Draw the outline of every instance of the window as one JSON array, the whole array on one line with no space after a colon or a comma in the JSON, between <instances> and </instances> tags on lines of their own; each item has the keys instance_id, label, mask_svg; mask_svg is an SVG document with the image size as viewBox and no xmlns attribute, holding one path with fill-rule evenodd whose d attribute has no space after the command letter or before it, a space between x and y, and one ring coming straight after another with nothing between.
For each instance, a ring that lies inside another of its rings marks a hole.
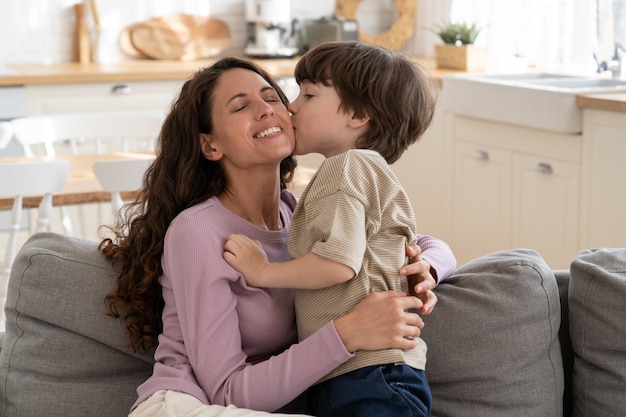
<instances>
[{"instance_id":1,"label":"window","mask_svg":"<svg viewBox=\"0 0 626 417\"><path fill-rule=\"evenodd\" d=\"M488 47L489 67L498 68L508 68L529 65L545 71L592 72L596 70L597 66L593 58L594 52L600 61L610 59L614 53L614 41L619 43L626 49L626 0L451 0L450 9L450 20L477 23L484 28L476 43Z\"/></svg>"}]
</instances>

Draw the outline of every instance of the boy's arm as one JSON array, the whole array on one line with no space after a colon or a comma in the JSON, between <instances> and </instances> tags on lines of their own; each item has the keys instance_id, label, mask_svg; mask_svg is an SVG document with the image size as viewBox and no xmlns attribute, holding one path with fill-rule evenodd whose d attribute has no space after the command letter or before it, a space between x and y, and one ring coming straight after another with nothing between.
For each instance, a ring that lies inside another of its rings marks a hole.
<instances>
[{"instance_id":1,"label":"boy's arm","mask_svg":"<svg viewBox=\"0 0 626 417\"><path fill-rule=\"evenodd\" d=\"M349 267L343 264L329 260L310 252L303 256L289 261L276 263L267 263L265 268L260 271L259 278L259 284L254 286L264 287L306 289L316 289L325 288L330 286L348 281L355 276L355 272Z\"/></svg>"},{"instance_id":2,"label":"boy's arm","mask_svg":"<svg viewBox=\"0 0 626 417\"><path fill-rule=\"evenodd\" d=\"M248 284L255 287L278 288L311 289L320 289L350 280L356 274L351 268L343 264L323 258L313 253L309 253L299 258L290 261L274 263L269 263L266 254L258 243L243 235L232 235L224 247L224 259L235 269L242 274Z\"/></svg>"}]
</instances>

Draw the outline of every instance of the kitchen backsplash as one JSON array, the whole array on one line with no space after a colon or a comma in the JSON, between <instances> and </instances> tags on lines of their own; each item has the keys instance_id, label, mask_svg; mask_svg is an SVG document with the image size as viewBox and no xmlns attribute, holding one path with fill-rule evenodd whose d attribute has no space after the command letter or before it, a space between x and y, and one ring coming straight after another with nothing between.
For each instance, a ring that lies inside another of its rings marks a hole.
<instances>
[{"instance_id":1,"label":"kitchen backsplash","mask_svg":"<svg viewBox=\"0 0 626 417\"><path fill-rule=\"evenodd\" d=\"M74 7L76 0L1 0L0 5L0 64L21 63L49 63L73 61ZM222 19L228 24L231 34L231 52L240 53L244 48L246 27L244 10L245 0L101 0L97 2L101 29L97 59L103 62L114 62L130 59L119 50L118 41L120 31L128 25L154 17L178 13L209 15ZM407 44L407 50L422 56L431 56L435 36L430 29L438 22L445 21L449 8L449 0L417 0L418 17L413 36ZM395 18L394 0L362 0L358 10L358 18L363 29L371 33L381 33L391 26ZM315 18L332 15L336 0L292 0L292 14L295 19Z\"/></svg>"}]
</instances>

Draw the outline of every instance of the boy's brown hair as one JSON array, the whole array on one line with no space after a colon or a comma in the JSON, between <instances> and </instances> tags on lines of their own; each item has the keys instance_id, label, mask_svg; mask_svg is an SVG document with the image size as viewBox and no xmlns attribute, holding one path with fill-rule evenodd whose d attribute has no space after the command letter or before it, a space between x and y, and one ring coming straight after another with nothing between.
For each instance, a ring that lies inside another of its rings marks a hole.
<instances>
[{"instance_id":1,"label":"boy's brown hair","mask_svg":"<svg viewBox=\"0 0 626 417\"><path fill-rule=\"evenodd\" d=\"M309 50L298 62L295 69L295 79L299 83L306 81L334 87L341 100L341 108L345 111L353 111L357 117L369 116L369 127L364 135L357 140L356 147L362 149L371 149L379 152L390 164L398 160L402 154L409 146L417 141L431 123L436 102L436 87L434 81L422 67L402 52L394 52L380 46L365 44L355 41L325 42Z\"/></svg>"}]
</instances>

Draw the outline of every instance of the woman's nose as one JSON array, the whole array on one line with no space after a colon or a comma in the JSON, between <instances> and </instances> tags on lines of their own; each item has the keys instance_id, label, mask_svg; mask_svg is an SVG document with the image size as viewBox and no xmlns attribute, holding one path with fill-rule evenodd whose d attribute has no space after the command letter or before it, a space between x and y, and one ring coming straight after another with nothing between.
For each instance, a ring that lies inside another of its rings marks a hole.
<instances>
[{"instance_id":1,"label":"woman's nose","mask_svg":"<svg viewBox=\"0 0 626 417\"><path fill-rule=\"evenodd\" d=\"M269 115L273 114L274 110L273 106L269 103L263 100L260 105L259 114L261 118L266 116Z\"/></svg>"}]
</instances>

